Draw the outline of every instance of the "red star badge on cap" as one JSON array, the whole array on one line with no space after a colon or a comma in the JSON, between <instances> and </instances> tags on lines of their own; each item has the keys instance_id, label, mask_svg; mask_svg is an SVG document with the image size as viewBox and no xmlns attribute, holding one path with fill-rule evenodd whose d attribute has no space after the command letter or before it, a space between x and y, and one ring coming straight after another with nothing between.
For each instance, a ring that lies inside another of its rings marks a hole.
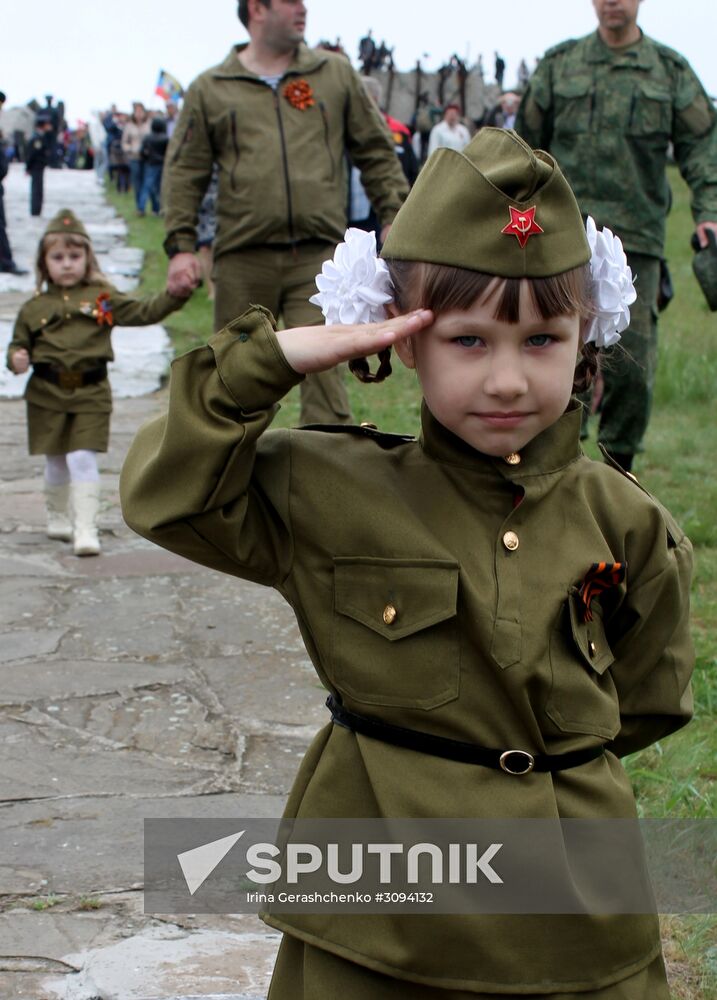
<instances>
[{"instance_id":1,"label":"red star badge on cap","mask_svg":"<svg viewBox=\"0 0 717 1000\"><path fill-rule=\"evenodd\" d=\"M529 238L533 235L545 232L535 221L536 205L528 209L520 210L511 206L509 208L511 219L510 223L501 230L501 233L516 236L521 248L524 248Z\"/></svg>"}]
</instances>

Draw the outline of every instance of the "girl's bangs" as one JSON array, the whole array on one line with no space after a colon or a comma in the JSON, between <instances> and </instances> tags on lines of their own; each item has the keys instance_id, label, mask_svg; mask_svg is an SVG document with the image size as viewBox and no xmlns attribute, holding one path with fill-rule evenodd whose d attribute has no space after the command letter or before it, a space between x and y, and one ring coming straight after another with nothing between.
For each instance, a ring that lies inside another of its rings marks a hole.
<instances>
[{"instance_id":1,"label":"girl's bangs","mask_svg":"<svg viewBox=\"0 0 717 1000\"><path fill-rule=\"evenodd\" d=\"M584 265L556 276L529 279L505 278L457 267L421 262L389 260L387 262L396 290L396 301L402 312L417 308L431 309L436 315L451 310L466 310L482 300L489 301L495 299L494 315L497 320L515 324L520 319L520 293L522 281L527 280L533 304L540 318L547 319L566 314L586 317L591 314L589 265Z\"/></svg>"},{"instance_id":2,"label":"girl's bangs","mask_svg":"<svg viewBox=\"0 0 717 1000\"><path fill-rule=\"evenodd\" d=\"M81 248L88 250L90 246L90 241L82 235L70 233L52 233L45 236L43 242L44 246L43 248L46 253L52 247L58 244L65 246L76 248Z\"/></svg>"}]
</instances>

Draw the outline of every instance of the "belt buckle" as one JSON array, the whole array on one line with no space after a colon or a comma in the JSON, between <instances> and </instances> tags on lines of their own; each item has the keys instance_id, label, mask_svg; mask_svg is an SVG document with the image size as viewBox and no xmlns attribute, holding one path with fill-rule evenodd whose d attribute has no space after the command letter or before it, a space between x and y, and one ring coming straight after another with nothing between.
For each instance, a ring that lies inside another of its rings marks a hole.
<instances>
[{"instance_id":1,"label":"belt buckle","mask_svg":"<svg viewBox=\"0 0 717 1000\"><path fill-rule=\"evenodd\" d=\"M529 773L533 770L535 763L535 758L531 753L521 750L507 750L500 754L499 762L500 768L506 773L512 775L521 776ZM525 766L521 769L516 770L509 765L509 758L514 755L520 755L525 761Z\"/></svg>"},{"instance_id":2,"label":"belt buckle","mask_svg":"<svg viewBox=\"0 0 717 1000\"><path fill-rule=\"evenodd\" d=\"M73 390L82 387L84 383L83 378L83 373L80 371L60 371L58 374L58 383L61 388L68 390Z\"/></svg>"}]
</instances>

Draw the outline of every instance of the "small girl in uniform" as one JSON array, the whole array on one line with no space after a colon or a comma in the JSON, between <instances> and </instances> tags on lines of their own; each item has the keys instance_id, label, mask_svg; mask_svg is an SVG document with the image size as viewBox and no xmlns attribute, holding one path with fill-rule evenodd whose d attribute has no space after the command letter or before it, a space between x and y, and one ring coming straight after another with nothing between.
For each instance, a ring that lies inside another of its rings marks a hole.
<instances>
[{"instance_id":1,"label":"small girl in uniform","mask_svg":"<svg viewBox=\"0 0 717 1000\"><path fill-rule=\"evenodd\" d=\"M49 538L74 541L74 553L81 557L100 553L97 525L100 487L96 453L107 451L112 404L106 364L113 359L110 333L115 324L132 326L153 324L183 305L185 301L164 292L142 301L118 292L101 272L85 227L68 208L53 217L39 244L36 261L38 292L19 311L7 355L8 369L20 375L32 367L33 372L25 390L30 454L45 454L45 492Z\"/></svg>"},{"instance_id":2,"label":"small girl in uniform","mask_svg":"<svg viewBox=\"0 0 717 1000\"><path fill-rule=\"evenodd\" d=\"M440 150L430 158L390 231L380 263L361 247L368 235L351 233L317 281L323 310L334 326L277 331L268 313L254 308L173 365L168 413L142 428L131 447L120 480L127 523L156 543L216 569L276 588L293 608L314 667L328 690L332 720L317 734L299 770L285 814L301 818L631 819L636 816L633 791L619 758L668 735L690 719L692 654L687 620L692 546L667 512L620 469L586 459L579 446L581 406L572 398L596 369L598 350L626 327L634 291L622 249L609 232L586 231L574 196L553 159L508 131L483 128L464 151ZM269 999L538 1000L669 1000L656 915L301 913L270 910L262 918L284 932ZM385 376L391 346L419 378L424 398L420 439L353 426L268 431L279 401L306 374L348 360L367 379L366 355L378 353ZM178 483L174 472L180 464L193 470Z\"/></svg>"}]
</instances>

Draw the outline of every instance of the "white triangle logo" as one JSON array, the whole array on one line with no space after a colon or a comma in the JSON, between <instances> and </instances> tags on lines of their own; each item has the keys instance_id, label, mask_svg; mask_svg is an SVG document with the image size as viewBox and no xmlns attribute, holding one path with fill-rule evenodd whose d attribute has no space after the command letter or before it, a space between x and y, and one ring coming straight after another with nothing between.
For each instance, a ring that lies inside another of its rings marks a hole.
<instances>
[{"instance_id":1,"label":"white triangle logo","mask_svg":"<svg viewBox=\"0 0 717 1000\"><path fill-rule=\"evenodd\" d=\"M201 886L246 831L241 831L232 835L200 846L191 850L178 854L177 858L182 869L189 892L192 896Z\"/></svg>"}]
</instances>

